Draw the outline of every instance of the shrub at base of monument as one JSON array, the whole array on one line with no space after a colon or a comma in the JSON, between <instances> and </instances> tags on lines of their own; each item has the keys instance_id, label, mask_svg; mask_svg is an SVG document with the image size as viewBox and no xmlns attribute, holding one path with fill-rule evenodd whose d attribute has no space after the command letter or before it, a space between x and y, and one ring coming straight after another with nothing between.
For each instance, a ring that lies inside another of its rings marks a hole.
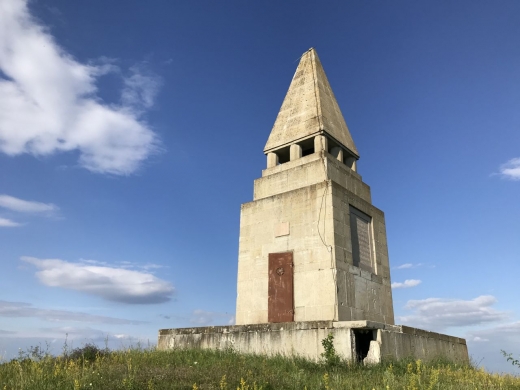
<instances>
[{"instance_id":1,"label":"shrub at base of monument","mask_svg":"<svg viewBox=\"0 0 520 390\"><path fill-rule=\"evenodd\" d=\"M325 362L328 367L333 367L339 365L340 361L340 357L337 354L333 342L334 336L330 332L327 337L321 341L324 351L321 355Z\"/></svg>"}]
</instances>

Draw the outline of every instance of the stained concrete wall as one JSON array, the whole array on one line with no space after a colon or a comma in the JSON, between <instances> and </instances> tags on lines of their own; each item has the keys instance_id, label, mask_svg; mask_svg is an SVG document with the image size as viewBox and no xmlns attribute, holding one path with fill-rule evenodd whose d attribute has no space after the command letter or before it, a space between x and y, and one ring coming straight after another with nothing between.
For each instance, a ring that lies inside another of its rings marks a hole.
<instances>
[{"instance_id":1,"label":"stained concrete wall","mask_svg":"<svg viewBox=\"0 0 520 390\"><path fill-rule=\"evenodd\" d=\"M300 322L269 324L173 329L163 329L159 331L158 350L199 348L204 349L218 349L222 350L230 348L238 352L265 355L273 355L300 356L317 361L324 351L321 342L329 334L334 335L334 346L337 353L344 359L351 359L355 357L354 333L355 329L372 330L378 335L373 343L379 350L371 352L375 363L383 359L397 359L412 357L426 360L442 357L458 362L469 362L465 339L440 334L403 326L398 326L369 321L346 321L342 322L322 321L313 322Z\"/></svg>"},{"instance_id":2,"label":"stained concrete wall","mask_svg":"<svg viewBox=\"0 0 520 390\"><path fill-rule=\"evenodd\" d=\"M362 181L362 177L357 173L336 159L326 151L314 153L289 162L266 169L262 171L262 177L254 181L254 200L260 199L321 182L325 180L331 180L350 191L364 200L371 203L371 198L370 187Z\"/></svg>"},{"instance_id":3,"label":"stained concrete wall","mask_svg":"<svg viewBox=\"0 0 520 390\"><path fill-rule=\"evenodd\" d=\"M324 151L264 170L261 178L255 181L254 201L241 206L238 272L236 324L249 324L264 323L268 322L268 253L292 251L294 264L294 321L373 320L392 324L394 320L384 220L383 212L371 205L370 188L362 181L361 176ZM372 217L375 263L374 272L366 272L353 265L350 230L349 204L355 207ZM280 235L282 225L287 232Z\"/></svg>"},{"instance_id":4,"label":"stained concrete wall","mask_svg":"<svg viewBox=\"0 0 520 390\"><path fill-rule=\"evenodd\" d=\"M417 359L428 360L434 359L440 357L444 357L457 362L468 362L469 358L465 339L409 327L400 325L397 332L386 330L381 331L381 358L386 359L390 358L395 359L400 359L412 356Z\"/></svg>"},{"instance_id":5,"label":"stained concrete wall","mask_svg":"<svg viewBox=\"0 0 520 390\"><path fill-rule=\"evenodd\" d=\"M390 324L394 324L393 304L391 286L385 222L383 212L375 207L370 203L333 181L332 186L332 200L334 231L334 248L337 271L338 301L338 321L367 320ZM373 268L372 272L360 268L353 265L352 243L350 221L350 205L371 217L371 222L373 245Z\"/></svg>"},{"instance_id":6,"label":"stained concrete wall","mask_svg":"<svg viewBox=\"0 0 520 390\"><path fill-rule=\"evenodd\" d=\"M327 190L330 182L323 182L242 205L239 246L236 324L245 324L266 323L268 319L268 254L272 253L292 251L293 255L295 321L331 320L335 319L335 285L333 275L333 256L329 249L321 240L318 230L319 228L325 242L333 243L331 210L332 198L331 192ZM277 236L279 225L288 223L289 235Z\"/></svg>"},{"instance_id":7,"label":"stained concrete wall","mask_svg":"<svg viewBox=\"0 0 520 390\"><path fill-rule=\"evenodd\" d=\"M238 352L272 356L277 354L288 356L301 356L311 360L316 360L324 350L320 342L333 330L330 321L318 321L316 322L298 322L275 324L264 324L236 326L178 329L167 329L159 331L158 349L162 350L171 349L188 349L192 348L225 350L230 348ZM343 358L351 358L350 337L350 329L337 329L335 346Z\"/></svg>"}]
</instances>

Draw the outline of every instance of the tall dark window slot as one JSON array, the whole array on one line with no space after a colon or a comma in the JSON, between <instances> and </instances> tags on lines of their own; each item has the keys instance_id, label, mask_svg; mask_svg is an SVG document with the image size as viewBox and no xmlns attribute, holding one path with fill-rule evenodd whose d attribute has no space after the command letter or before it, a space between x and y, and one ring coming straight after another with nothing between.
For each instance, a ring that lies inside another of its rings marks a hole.
<instances>
[{"instance_id":1,"label":"tall dark window slot","mask_svg":"<svg viewBox=\"0 0 520 390\"><path fill-rule=\"evenodd\" d=\"M374 258L372 247L373 246L372 239L371 217L365 214L359 210L351 206L350 207L350 221L352 245L353 262L355 266L373 273L374 271L373 262Z\"/></svg>"}]
</instances>

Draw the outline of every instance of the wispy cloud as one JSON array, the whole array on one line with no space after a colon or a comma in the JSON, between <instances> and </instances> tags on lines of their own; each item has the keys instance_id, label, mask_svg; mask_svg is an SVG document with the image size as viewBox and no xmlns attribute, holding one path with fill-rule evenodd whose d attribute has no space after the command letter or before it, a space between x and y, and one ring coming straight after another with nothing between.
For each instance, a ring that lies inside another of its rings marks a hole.
<instances>
[{"instance_id":1,"label":"wispy cloud","mask_svg":"<svg viewBox=\"0 0 520 390\"><path fill-rule=\"evenodd\" d=\"M480 296L471 300L432 298L421 300L411 300L407 302L405 308L414 312L412 315L399 317L400 322L433 330L441 330L448 327L455 327L475 325L504 320L508 313L496 310L492 307L497 301L494 296Z\"/></svg>"},{"instance_id":2,"label":"wispy cloud","mask_svg":"<svg viewBox=\"0 0 520 390\"><path fill-rule=\"evenodd\" d=\"M70 321L74 322L93 323L116 324L139 324L144 323L141 321L136 321L104 316L95 315L79 312L63 310L59 310L40 308L35 307L28 303L22 302L0 301L0 317L19 318L36 318L47 321L57 322Z\"/></svg>"},{"instance_id":3,"label":"wispy cloud","mask_svg":"<svg viewBox=\"0 0 520 390\"><path fill-rule=\"evenodd\" d=\"M227 313L209 311L201 310L193 310L192 314L189 322L198 326L221 325L233 325L235 322L235 316Z\"/></svg>"},{"instance_id":4,"label":"wispy cloud","mask_svg":"<svg viewBox=\"0 0 520 390\"><path fill-rule=\"evenodd\" d=\"M402 288L409 288L414 287L422 283L422 281L420 280L413 279L409 279L402 282L395 282L391 284L391 288L395 289Z\"/></svg>"},{"instance_id":5,"label":"wispy cloud","mask_svg":"<svg viewBox=\"0 0 520 390\"><path fill-rule=\"evenodd\" d=\"M142 74L142 68L132 67L130 76L123 79L124 87L120 104L104 104L97 94L96 84L99 77L117 68L113 66L80 63L57 44L53 36L33 18L28 9L26 0L3 0L0 4L0 152L13 156L25 153L41 156L70 151L79 151L79 165L93 172L126 175L133 173L149 155L157 150L158 140L156 135L142 118L142 114L152 106L160 83L152 74Z\"/></svg>"},{"instance_id":6,"label":"wispy cloud","mask_svg":"<svg viewBox=\"0 0 520 390\"><path fill-rule=\"evenodd\" d=\"M130 76L124 78L124 86L121 97L122 103L127 107L133 108L135 112L140 112L142 110L151 108L154 104L155 98L161 85L160 79L147 71L146 67L142 65L135 65L130 68Z\"/></svg>"},{"instance_id":7,"label":"wispy cloud","mask_svg":"<svg viewBox=\"0 0 520 390\"><path fill-rule=\"evenodd\" d=\"M45 203L34 201L29 201L3 194L0 194L0 207L14 211L18 212L29 213L36 213L47 214L55 212L60 209L55 205L50 203Z\"/></svg>"},{"instance_id":8,"label":"wispy cloud","mask_svg":"<svg viewBox=\"0 0 520 390\"><path fill-rule=\"evenodd\" d=\"M122 333L115 333L86 326L75 327L71 326L59 326L53 327L28 329L15 332L8 331L4 333L0 332L0 350L1 352L0 361L17 357L22 353L30 352L36 346L40 346L44 352L50 353L54 355L60 355L66 350L70 351L88 343L97 345L101 348L107 347L112 350L141 345L152 345L155 340Z\"/></svg>"},{"instance_id":9,"label":"wispy cloud","mask_svg":"<svg viewBox=\"0 0 520 390\"><path fill-rule=\"evenodd\" d=\"M22 257L21 260L37 267L40 271L36 272L38 279L46 286L63 288L78 291L97 296L110 301L133 304L150 304L168 302L171 298L175 289L171 283L161 279L148 272L137 271L119 267L96 265L91 262L83 262L77 263L69 262L59 259L40 259L32 257Z\"/></svg>"},{"instance_id":10,"label":"wispy cloud","mask_svg":"<svg viewBox=\"0 0 520 390\"><path fill-rule=\"evenodd\" d=\"M0 209L4 209L13 212L43 216L49 217L56 216L59 209L57 206L51 203L45 203L25 200L4 194L0 194ZM23 224L4 217L0 217L0 227L15 227L22 226Z\"/></svg>"},{"instance_id":11,"label":"wispy cloud","mask_svg":"<svg viewBox=\"0 0 520 390\"><path fill-rule=\"evenodd\" d=\"M482 341L488 338L492 338L494 336L502 335L502 336L510 334L516 336L518 342L520 342L520 321L516 321L518 322L513 322L501 324L490 328L478 330L470 332L470 335L479 340L474 341Z\"/></svg>"},{"instance_id":12,"label":"wispy cloud","mask_svg":"<svg viewBox=\"0 0 520 390\"><path fill-rule=\"evenodd\" d=\"M168 268L167 266L151 263L140 264L140 263L125 261L121 261L116 263L117 264L116 268L129 269L134 269L145 270L145 271L157 269ZM83 263L93 265L106 266L110 265L106 262L88 259L80 259L80 262Z\"/></svg>"},{"instance_id":13,"label":"wispy cloud","mask_svg":"<svg viewBox=\"0 0 520 390\"><path fill-rule=\"evenodd\" d=\"M105 340L109 335L116 339L121 339L125 338L130 339L135 339L134 337L124 334L109 334L108 332L93 328L89 327L79 327L63 326L61 327L54 327L40 328L36 331L42 336L48 338L58 338L62 337L66 335L68 339L72 340L76 339L77 340L93 340L98 341Z\"/></svg>"},{"instance_id":14,"label":"wispy cloud","mask_svg":"<svg viewBox=\"0 0 520 390\"><path fill-rule=\"evenodd\" d=\"M4 218L0 217L0 227L17 227L23 225L20 223L16 222L9 219Z\"/></svg>"},{"instance_id":15,"label":"wispy cloud","mask_svg":"<svg viewBox=\"0 0 520 390\"><path fill-rule=\"evenodd\" d=\"M499 172L502 177L511 180L520 180L520 158L513 158L508 161L500 166Z\"/></svg>"},{"instance_id":16,"label":"wispy cloud","mask_svg":"<svg viewBox=\"0 0 520 390\"><path fill-rule=\"evenodd\" d=\"M421 267L435 268L435 265L428 264L422 263L405 263L393 268L396 269L413 269Z\"/></svg>"},{"instance_id":17,"label":"wispy cloud","mask_svg":"<svg viewBox=\"0 0 520 390\"><path fill-rule=\"evenodd\" d=\"M508 371L514 374L518 374L518 369L507 362L500 352L500 350L506 350L507 352L514 353L515 357L519 355L517 346L520 345L520 321L499 324L495 326L483 329L473 330L469 331L466 335L469 350L472 356L475 361L481 361L487 370L498 372Z\"/></svg>"}]
</instances>

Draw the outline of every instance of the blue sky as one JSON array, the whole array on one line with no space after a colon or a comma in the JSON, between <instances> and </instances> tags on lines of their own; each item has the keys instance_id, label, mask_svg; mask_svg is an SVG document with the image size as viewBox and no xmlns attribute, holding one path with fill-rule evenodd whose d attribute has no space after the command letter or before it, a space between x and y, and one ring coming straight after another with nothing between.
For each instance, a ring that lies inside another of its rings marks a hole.
<instances>
[{"instance_id":1,"label":"blue sky","mask_svg":"<svg viewBox=\"0 0 520 390\"><path fill-rule=\"evenodd\" d=\"M52 351L59 354L66 334L73 345L107 340L115 347L141 341L155 343L158 328L232 323L235 309L239 216L240 204L252 200L252 184L266 164L262 151L300 57L310 47L316 48L361 156L358 167L365 182L371 186L374 204L386 213L396 322L466 337L472 358L492 371L512 370L500 353L501 349L520 355L520 311L517 282L520 271L520 23L519 1L408 1L252 2L130 1L0 0L0 356L11 357L20 348L48 342Z\"/></svg>"}]
</instances>

